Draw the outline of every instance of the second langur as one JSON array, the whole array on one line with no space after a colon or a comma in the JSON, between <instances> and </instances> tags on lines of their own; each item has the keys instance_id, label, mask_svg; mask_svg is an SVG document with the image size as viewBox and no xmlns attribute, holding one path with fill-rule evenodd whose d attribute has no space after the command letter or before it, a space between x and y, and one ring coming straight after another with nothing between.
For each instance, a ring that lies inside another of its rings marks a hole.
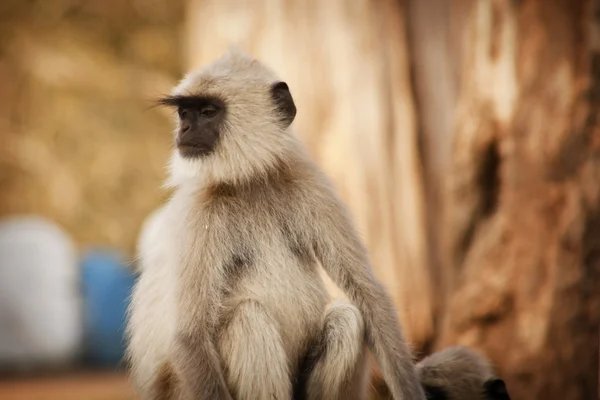
<instances>
[{"instance_id":1,"label":"second langur","mask_svg":"<svg viewBox=\"0 0 600 400\"><path fill-rule=\"evenodd\" d=\"M460 346L454 346L435 353L424 359L417 364L417 372L426 392L427 400L510 400L510 395L503 380L496 375L488 360L481 354L466 347Z\"/></svg>"},{"instance_id":2,"label":"second langur","mask_svg":"<svg viewBox=\"0 0 600 400\"><path fill-rule=\"evenodd\" d=\"M141 247L142 274L134 290L130 312L128 352L135 384L144 399L365 399L368 385L365 350L370 347L395 400L425 400L425 395L390 298L374 276L366 250L356 233L348 212L322 171L316 166L290 128L297 112L289 87L262 63L234 49L216 61L188 75L162 103L177 110L177 124L169 184L175 188L172 198L157 215ZM318 261L351 301L328 303L329 298L317 271Z\"/></svg>"}]
</instances>

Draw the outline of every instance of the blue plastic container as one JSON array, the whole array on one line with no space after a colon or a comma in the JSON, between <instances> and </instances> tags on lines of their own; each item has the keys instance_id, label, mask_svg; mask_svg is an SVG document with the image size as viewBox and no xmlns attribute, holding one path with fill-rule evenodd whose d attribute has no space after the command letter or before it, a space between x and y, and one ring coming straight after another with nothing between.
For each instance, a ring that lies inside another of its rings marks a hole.
<instances>
[{"instance_id":1,"label":"blue plastic container","mask_svg":"<svg viewBox=\"0 0 600 400\"><path fill-rule=\"evenodd\" d=\"M118 252L100 249L95 249L86 252L82 258L82 278L84 305L85 353L85 360L94 365L106 367L119 367L124 355L126 343L125 336L126 313L135 279L134 275L125 265L122 257Z\"/></svg>"}]
</instances>

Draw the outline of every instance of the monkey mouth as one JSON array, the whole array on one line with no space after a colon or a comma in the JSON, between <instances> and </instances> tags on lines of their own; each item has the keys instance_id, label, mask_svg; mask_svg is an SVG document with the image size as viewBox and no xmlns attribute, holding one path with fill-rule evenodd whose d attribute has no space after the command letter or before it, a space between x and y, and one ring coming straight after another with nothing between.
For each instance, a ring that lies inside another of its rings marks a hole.
<instances>
[{"instance_id":1,"label":"monkey mouth","mask_svg":"<svg viewBox=\"0 0 600 400\"><path fill-rule=\"evenodd\" d=\"M195 144L183 143L177 143L177 148L181 150L184 149L199 149L203 147Z\"/></svg>"},{"instance_id":2,"label":"monkey mouth","mask_svg":"<svg viewBox=\"0 0 600 400\"><path fill-rule=\"evenodd\" d=\"M186 143L178 142L176 145L179 152L182 157L187 158L195 158L205 156L209 154L212 150L204 146L200 145L191 143Z\"/></svg>"}]
</instances>

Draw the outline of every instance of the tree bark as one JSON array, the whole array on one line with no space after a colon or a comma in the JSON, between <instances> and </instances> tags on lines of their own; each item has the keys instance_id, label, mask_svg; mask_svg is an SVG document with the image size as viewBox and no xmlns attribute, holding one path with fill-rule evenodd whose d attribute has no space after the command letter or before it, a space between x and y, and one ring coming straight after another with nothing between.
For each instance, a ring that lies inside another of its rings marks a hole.
<instances>
[{"instance_id":1,"label":"tree bark","mask_svg":"<svg viewBox=\"0 0 600 400\"><path fill-rule=\"evenodd\" d=\"M442 238L440 224L444 217L444 184L451 157L453 130L456 118L455 107L457 100L461 74L460 63L462 26L466 17L464 2L462 8L459 4L444 0L407 0L407 20L413 83L419 130L420 160L423 165L428 246L428 263L435 295L433 300L437 311L444 299L446 276L443 259ZM440 316L438 311L434 316L434 324L437 328Z\"/></svg>"},{"instance_id":2,"label":"tree bark","mask_svg":"<svg viewBox=\"0 0 600 400\"><path fill-rule=\"evenodd\" d=\"M417 349L433 336L431 288L427 261L422 180L418 154L416 120L411 88L403 12L395 1L387 0L374 4L368 0L292 1L275 1L257 0L250 3L216 0L193 0L188 3L188 67L193 68L216 59L232 44L237 44L278 72L288 83L298 108L294 129L304 141L317 161L331 177L351 211L370 251L376 275L384 284L395 301L408 338ZM339 294L336 288L329 282L331 292Z\"/></svg>"},{"instance_id":3,"label":"tree bark","mask_svg":"<svg viewBox=\"0 0 600 400\"><path fill-rule=\"evenodd\" d=\"M468 16L464 40L463 71L450 171L447 175L445 239L450 293L437 348L459 343L481 350L490 357L504 378L514 399L591 399L597 397L600 306L600 132L599 123L600 79L600 40L598 26L598 2L579 0L479 0L468 2Z\"/></svg>"}]
</instances>

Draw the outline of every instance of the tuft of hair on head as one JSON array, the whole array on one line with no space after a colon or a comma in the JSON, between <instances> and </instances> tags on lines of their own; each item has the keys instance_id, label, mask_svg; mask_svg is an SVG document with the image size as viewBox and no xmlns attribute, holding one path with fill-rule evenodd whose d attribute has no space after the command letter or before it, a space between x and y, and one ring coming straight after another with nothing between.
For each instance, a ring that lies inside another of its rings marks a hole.
<instances>
[{"instance_id":1,"label":"tuft of hair on head","mask_svg":"<svg viewBox=\"0 0 600 400\"><path fill-rule=\"evenodd\" d=\"M236 57L251 60L255 58L244 48L242 44L238 42L233 42L235 43L230 43L225 54L230 56L231 57Z\"/></svg>"},{"instance_id":2,"label":"tuft of hair on head","mask_svg":"<svg viewBox=\"0 0 600 400\"><path fill-rule=\"evenodd\" d=\"M296 116L296 106L287 83L281 80L274 71L244 51L237 45L232 45L220 58L187 74L169 95L159 100L159 104L176 109L178 115L175 132L176 144L170 164L170 179L166 186L178 186L185 181L226 181L234 184L265 173L277 163L285 162L303 151L290 127Z\"/></svg>"},{"instance_id":3,"label":"tuft of hair on head","mask_svg":"<svg viewBox=\"0 0 600 400\"><path fill-rule=\"evenodd\" d=\"M427 357L417 364L417 373L426 393L428 400L510 400L506 386L503 380L496 376L489 362L482 354L463 346L456 346L442 350Z\"/></svg>"}]
</instances>

